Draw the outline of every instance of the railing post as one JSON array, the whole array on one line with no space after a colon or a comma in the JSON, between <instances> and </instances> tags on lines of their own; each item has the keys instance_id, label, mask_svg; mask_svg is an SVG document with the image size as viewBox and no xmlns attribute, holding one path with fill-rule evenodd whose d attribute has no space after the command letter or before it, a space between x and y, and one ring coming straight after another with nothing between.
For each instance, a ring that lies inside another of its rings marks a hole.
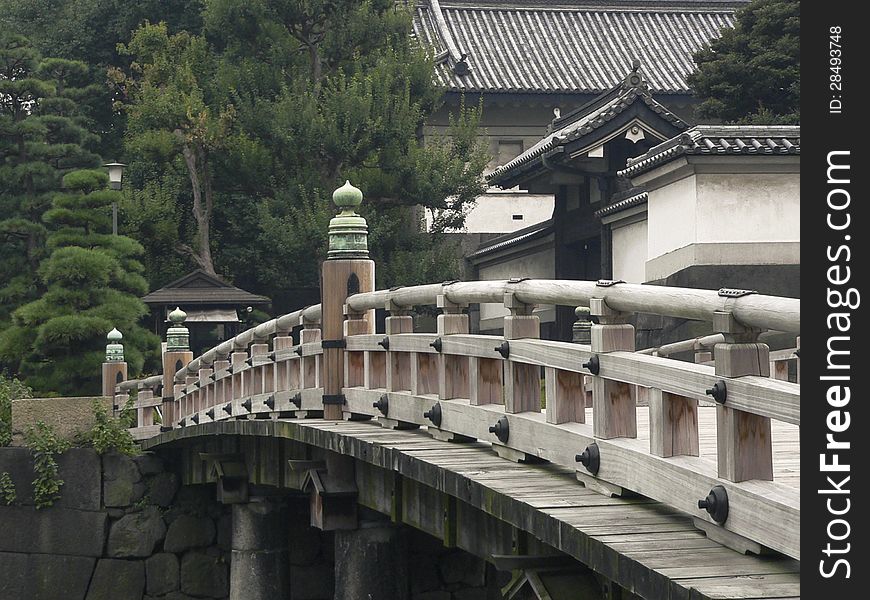
<instances>
[{"instance_id":1,"label":"railing post","mask_svg":"<svg viewBox=\"0 0 870 600\"><path fill-rule=\"evenodd\" d=\"M228 378L224 377L220 379L214 378L214 396L213 405L217 405L224 404L227 400L227 388ZM224 371L226 371L230 364L229 360L224 359L222 360L215 360L213 367L213 374L215 376Z\"/></svg>"},{"instance_id":2,"label":"railing post","mask_svg":"<svg viewBox=\"0 0 870 600\"><path fill-rule=\"evenodd\" d=\"M724 403L717 404L717 448L719 477L736 482L754 479L773 480L771 425L770 418L728 408L726 398ZM733 378L751 375L769 377L769 346L755 341L760 331L746 327L739 323L730 312L718 311L714 314L713 329L724 334L726 342L714 346L715 368L716 375L725 378Z\"/></svg>"},{"instance_id":3,"label":"railing post","mask_svg":"<svg viewBox=\"0 0 870 600\"><path fill-rule=\"evenodd\" d=\"M323 387L323 361L319 361L318 356L301 356L299 360L299 380L301 389L313 389L319 387ZM300 319L303 327L299 333L299 339L300 345L321 342L322 340L322 332L321 323L307 318L303 315Z\"/></svg>"},{"instance_id":4,"label":"railing post","mask_svg":"<svg viewBox=\"0 0 870 600\"><path fill-rule=\"evenodd\" d=\"M505 412L512 413L541 411L540 366L512 362L509 357L504 362L504 390ZM540 339L540 318L536 315L532 315L533 306L518 301L512 292L506 292L504 296L504 305L510 311L509 315L504 317L503 328L505 340L526 339Z\"/></svg>"},{"instance_id":5,"label":"railing post","mask_svg":"<svg viewBox=\"0 0 870 600\"><path fill-rule=\"evenodd\" d=\"M469 398L469 357L444 354L439 353L437 358L438 384L438 394L440 399ZM436 300L436 305L443 312L437 316L437 333L439 337L458 334L467 334L469 330L469 316L462 312L466 305L453 303L443 294L438 294Z\"/></svg>"},{"instance_id":6,"label":"railing post","mask_svg":"<svg viewBox=\"0 0 870 600\"><path fill-rule=\"evenodd\" d=\"M293 339L289 331L278 331L272 342L273 356L276 357L274 369L274 376L273 389L277 392L284 392L291 389L290 370L293 364L292 359L288 360L277 361L277 352L289 349L293 347Z\"/></svg>"},{"instance_id":7,"label":"railing post","mask_svg":"<svg viewBox=\"0 0 870 600\"><path fill-rule=\"evenodd\" d=\"M411 353L388 351L388 355L386 367L386 385L388 391L411 390ZM389 299L384 307L389 313L385 320L385 335L387 336L413 332L413 317L408 309L398 306Z\"/></svg>"},{"instance_id":8,"label":"railing post","mask_svg":"<svg viewBox=\"0 0 870 600\"><path fill-rule=\"evenodd\" d=\"M265 369L260 365L255 364L256 359L267 355L269 351L269 345L265 343L255 343L250 346L249 351L249 357L250 367L248 371L251 375L251 383L249 395L255 395L265 393Z\"/></svg>"},{"instance_id":9,"label":"railing post","mask_svg":"<svg viewBox=\"0 0 870 600\"><path fill-rule=\"evenodd\" d=\"M184 325L187 314L178 307L169 313L168 318L172 324L166 331L166 346L162 357L163 389L163 416L165 425L173 425L179 420L181 411L177 401L180 396L175 380L176 373L187 366L194 359L189 347L189 331Z\"/></svg>"},{"instance_id":10,"label":"railing post","mask_svg":"<svg viewBox=\"0 0 870 600\"><path fill-rule=\"evenodd\" d=\"M230 359L232 372L231 381L231 392L232 400L238 400L246 396L246 373L242 370L245 366L245 362L247 358L247 353L240 351L230 353Z\"/></svg>"},{"instance_id":11,"label":"railing post","mask_svg":"<svg viewBox=\"0 0 870 600\"><path fill-rule=\"evenodd\" d=\"M115 398L115 394L116 386L127 380L128 373L124 355L123 345L121 343L123 336L118 330L113 328L107 335L108 343L106 347L105 361L102 365L102 395L106 397ZM120 410L124 406L114 406L115 411Z\"/></svg>"},{"instance_id":12,"label":"railing post","mask_svg":"<svg viewBox=\"0 0 870 600\"><path fill-rule=\"evenodd\" d=\"M594 375L593 380L593 429L595 437L606 439L622 437L637 438L636 403L629 384ZM599 324L593 325L591 332L591 351L596 354L620 351L635 352L635 331L633 326L627 323L628 314L616 311L609 307L603 299L593 298L590 301L590 314L599 318Z\"/></svg>"},{"instance_id":13,"label":"railing post","mask_svg":"<svg viewBox=\"0 0 870 600\"><path fill-rule=\"evenodd\" d=\"M345 400L342 391L344 384L344 349L341 342L345 340L344 325L344 306L347 298L356 293L372 291L374 287L375 265L369 258L367 243L367 226L365 220L354 211L362 203L363 193L348 182L333 193L333 201L341 212L330 221L328 255L322 266L321 281L321 306L324 344L321 382L323 389L324 419L342 419ZM374 327L374 311L369 311L364 318Z\"/></svg>"}]
</instances>

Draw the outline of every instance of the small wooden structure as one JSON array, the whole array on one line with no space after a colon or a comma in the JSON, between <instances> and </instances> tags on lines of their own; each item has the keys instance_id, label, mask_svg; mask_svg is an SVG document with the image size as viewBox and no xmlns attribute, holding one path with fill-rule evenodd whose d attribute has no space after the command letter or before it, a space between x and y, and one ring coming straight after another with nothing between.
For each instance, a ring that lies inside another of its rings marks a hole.
<instances>
[{"instance_id":1,"label":"small wooden structure","mask_svg":"<svg viewBox=\"0 0 870 600\"><path fill-rule=\"evenodd\" d=\"M191 330L191 346L195 353L206 349L216 343L235 336L239 332L240 324L239 313L246 314L250 308L267 306L272 302L269 298L251 293L234 286L200 269L197 269L142 297L142 301L151 308L155 332L163 338L169 325L168 313L177 307L182 307L187 314L186 322Z\"/></svg>"}]
</instances>

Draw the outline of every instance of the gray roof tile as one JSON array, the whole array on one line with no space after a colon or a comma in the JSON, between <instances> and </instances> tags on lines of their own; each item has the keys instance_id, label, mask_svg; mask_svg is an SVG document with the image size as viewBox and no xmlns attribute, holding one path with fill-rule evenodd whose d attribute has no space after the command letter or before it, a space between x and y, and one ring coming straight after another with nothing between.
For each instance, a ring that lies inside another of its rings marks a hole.
<instances>
[{"instance_id":1,"label":"gray roof tile","mask_svg":"<svg viewBox=\"0 0 870 600\"><path fill-rule=\"evenodd\" d=\"M427 0L418 2L415 8L414 29L416 36L439 57L437 80L451 91L512 92L517 93L599 93L614 86L637 58L646 68L651 91L655 93L685 94L690 91L685 77L695 69L692 54L734 22L733 11L743 2L640 0L584 2L580 1L545 2L538 0L499 2L448 0ZM469 68L463 75L461 62Z\"/></svg>"}]
</instances>

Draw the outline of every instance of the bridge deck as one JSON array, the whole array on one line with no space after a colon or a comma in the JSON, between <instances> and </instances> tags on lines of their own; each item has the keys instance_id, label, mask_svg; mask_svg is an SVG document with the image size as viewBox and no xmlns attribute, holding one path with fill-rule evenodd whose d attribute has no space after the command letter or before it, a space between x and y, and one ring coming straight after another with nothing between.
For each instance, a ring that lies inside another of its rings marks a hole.
<instances>
[{"instance_id":1,"label":"bridge deck","mask_svg":"<svg viewBox=\"0 0 870 600\"><path fill-rule=\"evenodd\" d=\"M393 471L455 497L525 531L582 562L644 598L659 600L742 599L793 599L799 597L799 562L784 557L743 555L719 545L694 528L690 517L646 498L610 498L586 489L575 480L575 471L551 464L521 465L496 456L487 443L458 444L434 440L422 430L398 431L384 429L371 421L351 422L295 419L291 420L228 420L173 430L145 442L147 448L157 448L176 441L221 435L241 435L289 439L340 452L367 463ZM711 410L704 410L701 419L708 430ZM784 463L780 468L793 468Z\"/></svg>"},{"instance_id":2,"label":"bridge deck","mask_svg":"<svg viewBox=\"0 0 870 600\"><path fill-rule=\"evenodd\" d=\"M798 426L778 421L771 421L774 473L776 482L800 490L800 451L799 440L800 430ZM700 456L708 460L712 470L716 469L717 456L716 439L716 410L714 406L699 406L699 438ZM637 407L638 439L648 443L649 439L648 407ZM594 419L591 407L586 409L587 423L592 423Z\"/></svg>"}]
</instances>

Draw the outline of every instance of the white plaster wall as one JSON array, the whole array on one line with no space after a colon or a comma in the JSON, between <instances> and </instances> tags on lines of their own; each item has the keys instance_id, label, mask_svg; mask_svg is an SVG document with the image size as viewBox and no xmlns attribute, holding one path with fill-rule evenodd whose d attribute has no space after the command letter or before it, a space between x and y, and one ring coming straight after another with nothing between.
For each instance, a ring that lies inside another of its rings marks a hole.
<instances>
[{"instance_id":1,"label":"white plaster wall","mask_svg":"<svg viewBox=\"0 0 870 600\"><path fill-rule=\"evenodd\" d=\"M476 204L466 216L465 227L461 233L510 233L546 220L552 217L554 205L554 196L513 192L499 192L489 192L477 198ZM431 227L431 213L426 212L427 229ZM514 220L512 215L522 215L522 220Z\"/></svg>"},{"instance_id":2,"label":"white plaster wall","mask_svg":"<svg viewBox=\"0 0 870 600\"><path fill-rule=\"evenodd\" d=\"M800 240L800 178L798 173L782 174L700 174L696 176L697 187L696 241L700 243L731 242L791 242Z\"/></svg>"},{"instance_id":3,"label":"white plaster wall","mask_svg":"<svg viewBox=\"0 0 870 600\"><path fill-rule=\"evenodd\" d=\"M555 253L553 249L549 248L530 254L517 257L507 262L492 265L479 268L479 280L500 280L526 277L540 279L555 279ZM480 304L480 317L481 321L488 319L503 317L509 313L502 304Z\"/></svg>"},{"instance_id":4,"label":"white plaster wall","mask_svg":"<svg viewBox=\"0 0 870 600\"><path fill-rule=\"evenodd\" d=\"M696 176L692 175L663 187L650 191L647 204L648 226L647 258L651 259L696 242Z\"/></svg>"},{"instance_id":5,"label":"white plaster wall","mask_svg":"<svg viewBox=\"0 0 870 600\"><path fill-rule=\"evenodd\" d=\"M647 219L612 229L612 258L613 280L623 280L629 283L642 283L646 282L645 271L645 266L647 258L647 248L648 224Z\"/></svg>"}]
</instances>

